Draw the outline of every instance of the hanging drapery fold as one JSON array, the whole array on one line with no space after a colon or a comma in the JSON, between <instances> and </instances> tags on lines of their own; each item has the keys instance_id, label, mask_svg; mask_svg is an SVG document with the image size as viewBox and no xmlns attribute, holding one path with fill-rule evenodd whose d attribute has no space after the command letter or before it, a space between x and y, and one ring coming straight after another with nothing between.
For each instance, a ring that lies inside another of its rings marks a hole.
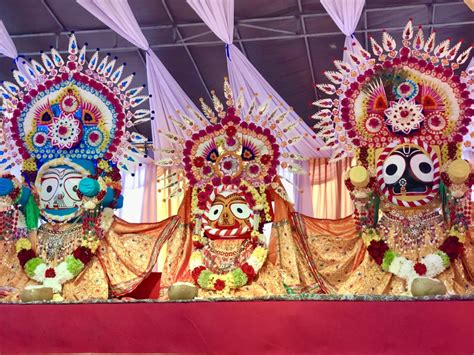
<instances>
[{"instance_id":1,"label":"hanging drapery fold","mask_svg":"<svg viewBox=\"0 0 474 355\"><path fill-rule=\"evenodd\" d=\"M365 0L321 0L321 3L329 15L341 31L346 36L344 44L345 49L343 59L346 62L350 62L347 56L348 52L352 52L358 56L358 48L361 48L361 44L354 35L358 23L365 5Z\"/></svg>"},{"instance_id":2,"label":"hanging drapery fold","mask_svg":"<svg viewBox=\"0 0 474 355\"><path fill-rule=\"evenodd\" d=\"M155 119L151 121L153 144L156 156L160 158L159 149L170 147L171 143L167 140L160 136L159 131L171 132L179 137L184 137L181 129L168 120L169 116L176 117L178 110L183 113L188 113L190 108L202 116L200 111L186 94L153 51L150 48L149 44L142 31L129 5L127 0L76 0L79 4L122 37L146 52L146 64L148 89L150 96L150 109L155 113L152 115ZM194 119L194 115L190 114L188 116L194 121L196 125L201 126L201 122Z\"/></svg>"}]
</instances>

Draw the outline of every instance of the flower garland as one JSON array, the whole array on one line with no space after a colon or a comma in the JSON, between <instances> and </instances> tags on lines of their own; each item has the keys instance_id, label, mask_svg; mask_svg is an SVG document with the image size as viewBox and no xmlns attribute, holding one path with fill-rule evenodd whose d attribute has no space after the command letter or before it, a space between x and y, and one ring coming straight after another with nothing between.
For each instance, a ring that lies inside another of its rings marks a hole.
<instances>
[{"instance_id":1,"label":"flower garland","mask_svg":"<svg viewBox=\"0 0 474 355\"><path fill-rule=\"evenodd\" d=\"M415 262L397 254L394 250L390 249L386 242L381 239L376 230L372 228L368 228L362 233L362 237L367 247L367 252L378 265L381 265L383 271L391 273L406 280L409 286L415 278L422 277L434 278L446 270L454 260L458 258L464 250L464 232L459 226L455 225L450 230L449 235L436 252L422 257L420 262Z\"/></svg>"},{"instance_id":2,"label":"flower garland","mask_svg":"<svg viewBox=\"0 0 474 355\"><path fill-rule=\"evenodd\" d=\"M244 286L252 282L262 267L267 257L268 251L263 245L264 239L263 235L257 230L258 226L254 225L250 235L251 236L254 249L249 257L244 263L224 274L217 274L210 271L204 264L204 257L201 250L208 242L208 238L205 237L200 229L201 217L209 207L209 198L214 192L214 187L210 185L206 185L201 191L195 186L192 191L191 204L194 217L193 222L197 230L192 237L194 251L191 256L189 266L194 281L202 288L208 290L221 291L225 292L231 289L236 289ZM255 211L263 211L265 221L270 222L272 219L270 207L266 195L266 185L262 184L256 188L246 181L238 179L232 181L239 189L249 206Z\"/></svg>"},{"instance_id":3,"label":"flower garland","mask_svg":"<svg viewBox=\"0 0 474 355\"><path fill-rule=\"evenodd\" d=\"M193 279L202 289L217 291L226 291L230 289L236 289L244 286L252 282L264 264L268 253L267 249L261 245L255 244L254 249L248 259L239 266L224 274L217 274L210 271L204 264L204 258L200 250L195 250L192 254L190 260L190 268Z\"/></svg>"},{"instance_id":4,"label":"flower garland","mask_svg":"<svg viewBox=\"0 0 474 355\"><path fill-rule=\"evenodd\" d=\"M56 294L62 292L62 285L67 282L72 280L83 271L85 267L90 261L95 254L100 242L99 238L94 234L88 235L84 235L80 246L75 249L72 254L67 256L64 260L55 267L48 265L42 258L38 257L36 253L32 248L31 242L26 238L20 238L16 243L16 250L18 259L20 264L29 278L40 283L46 287L51 287ZM102 215L102 219L99 228L106 232L111 226L113 219L113 211L110 209L105 209Z\"/></svg>"}]
</instances>

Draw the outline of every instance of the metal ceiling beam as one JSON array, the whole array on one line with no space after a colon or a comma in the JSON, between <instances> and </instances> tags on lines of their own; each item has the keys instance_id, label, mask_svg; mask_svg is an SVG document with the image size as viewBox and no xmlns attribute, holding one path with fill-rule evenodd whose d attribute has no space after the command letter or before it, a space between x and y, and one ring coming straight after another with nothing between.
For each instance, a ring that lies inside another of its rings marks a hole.
<instances>
[{"instance_id":1,"label":"metal ceiling beam","mask_svg":"<svg viewBox=\"0 0 474 355\"><path fill-rule=\"evenodd\" d=\"M301 17L308 19L320 17L328 17L329 15L325 13L315 13L299 15L276 16L268 17L260 17L235 21L236 25L258 23L269 21L294 20L299 21ZM419 4L381 7L364 9L367 12L406 10L424 8L431 6L437 7L460 6L466 6L462 3L464 2L457 1L453 2L426 4ZM203 22L199 22L195 23L188 23L169 25L141 26L142 31L151 30L171 29L191 27L204 27L207 32L208 28ZM42 36L55 36L59 33L51 32L43 32L39 33L34 33L14 34L10 36L13 38L37 37ZM79 30L74 31L77 34L114 33L110 28L101 28L103 29ZM68 35L71 33L67 31L63 31L58 34L61 35Z\"/></svg>"},{"instance_id":2,"label":"metal ceiling beam","mask_svg":"<svg viewBox=\"0 0 474 355\"><path fill-rule=\"evenodd\" d=\"M316 101L319 97L315 83L316 85L316 80L314 68L311 54L309 41L308 37L305 37L304 39L306 51L307 58L309 66L312 81L312 85L314 92ZM305 35L307 34L305 20L303 17L300 17L300 21L302 29L303 34ZM297 0L298 6L299 11L302 16L303 13L303 8L301 0Z\"/></svg>"},{"instance_id":3,"label":"metal ceiling beam","mask_svg":"<svg viewBox=\"0 0 474 355\"><path fill-rule=\"evenodd\" d=\"M343 36L342 32L336 31L338 32L324 32L290 35L286 35L267 37L243 38L234 40L234 43L247 43L264 41L287 40L310 38L322 38L330 36ZM149 48L154 49L175 47L208 46L217 45L221 46L224 44L219 40L214 41L191 42L179 43L175 43L152 45ZM453 27L460 27L467 25L474 25L474 21L466 21L462 22L457 22L437 24L422 24L425 29ZM404 29L404 27L399 26L397 27L390 27L356 30L355 34L362 33L360 34L382 32L383 30L390 31L400 31ZM136 47L131 46L129 47L121 47L101 48L102 51L107 52L125 52L136 51ZM32 56L39 55L41 52L22 52L21 54L25 56ZM87 52L94 52L95 48L89 48ZM64 50L59 53L68 53ZM2 54L0 57L4 57Z\"/></svg>"},{"instance_id":4,"label":"metal ceiling beam","mask_svg":"<svg viewBox=\"0 0 474 355\"><path fill-rule=\"evenodd\" d=\"M212 97L211 96L210 91L194 58L188 47L186 42L182 40L184 39L179 29L176 26L175 31L179 40L181 40L185 50L187 54L195 69L200 81L204 87L206 94L211 101L212 101ZM162 0L162 3L169 18L172 23L174 24L175 22L174 18L169 8L166 0Z\"/></svg>"}]
</instances>

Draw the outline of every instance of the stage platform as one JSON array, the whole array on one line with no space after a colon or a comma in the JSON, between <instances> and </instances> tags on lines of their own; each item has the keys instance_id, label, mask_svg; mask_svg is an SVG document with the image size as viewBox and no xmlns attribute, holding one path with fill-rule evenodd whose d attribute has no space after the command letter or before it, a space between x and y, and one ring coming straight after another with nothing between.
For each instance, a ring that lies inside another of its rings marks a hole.
<instances>
[{"instance_id":1,"label":"stage platform","mask_svg":"<svg viewBox=\"0 0 474 355\"><path fill-rule=\"evenodd\" d=\"M169 302L121 302L66 304L0 304L0 352L224 352L261 352L284 353L305 352L331 354L474 354L474 301L466 299L409 301L405 300L369 301L358 298L350 300L337 300L333 297L317 297L317 299L289 300L219 301L215 302L203 301L173 303Z\"/></svg>"}]
</instances>

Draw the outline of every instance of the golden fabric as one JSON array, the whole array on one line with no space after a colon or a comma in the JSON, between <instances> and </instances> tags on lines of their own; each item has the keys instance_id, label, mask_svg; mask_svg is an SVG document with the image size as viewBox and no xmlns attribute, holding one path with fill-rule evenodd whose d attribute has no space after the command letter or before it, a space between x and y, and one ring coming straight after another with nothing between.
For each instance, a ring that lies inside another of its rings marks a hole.
<instances>
[{"instance_id":1,"label":"golden fabric","mask_svg":"<svg viewBox=\"0 0 474 355\"><path fill-rule=\"evenodd\" d=\"M266 262L252 283L232 291L224 297L235 298L242 297L249 298L276 295L282 295L287 293L285 285L297 292L303 291L310 292L321 292L311 272L308 262L308 257L304 253L298 240L300 236L295 229L291 218L292 206L278 195L274 190L270 188L270 197L274 203L274 219L269 248L269 254ZM192 232L190 223L191 215L190 211L191 201L191 194L189 189L185 194L178 213L182 221L168 242L167 249L167 255L162 274L160 295L162 299L167 299L168 288L176 282L189 282L194 283L189 270L189 261L192 250ZM224 296L216 292L199 289L198 297L208 298Z\"/></svg>"},{"instance_id":2,"label":"golden fabric","mask_svg":"<svg viewBox=\"0 0 474 355\"><path fill-rule=\"evenodd\" d=\"M355 224L351 217L333 221L316 219L302 215L312 255L316 263L317 269L323 280L328 292L340 294L383 294L398 295L407 294L406 281L388 272L384 272L367 253L365 244L356 232ZM471 227L464 244L465 250L461 260L455 260L448 269L436 278L443 281L449 293L460 294L474 293L474 245L472 237L474 231ZM442 237L437 245L426 242L420 247L406 252L396 251L401 255L414 260L435 251L446 237ZM381 228L379 232L391 248L394 243L395 235L393 231L384 236ZM445 230L438 226L435 233L445 236ZM422 238L427 241L429 238Z\"/></svg>"},{"instance_id":3,"label":"golden fabric","mask_svg":"<svg viewBox=\"0 0 474 355\"><path fill-rule=\"evenodd\" d=\"M74 279L64 284L62 294L65 300L74 301L96 299L106 299L110 296L118 297L134 290L151 271L155 263L160 249L171 235L178 224L178 217L172 217L158 223L138 224L128 223L118 218L115 219L111 227L97 250L96 254L86 266L83 272ZM12 287L20 291L27 285L37 284L28 278L21 268L16 257L14 242L4 242L0 245L3 251L0 266L2 272L0 278L0 285ZM3 300L18 300L18 292L16 292ZM33 245L37 238L33 238Z\"/></svg>"}]
</instances>

